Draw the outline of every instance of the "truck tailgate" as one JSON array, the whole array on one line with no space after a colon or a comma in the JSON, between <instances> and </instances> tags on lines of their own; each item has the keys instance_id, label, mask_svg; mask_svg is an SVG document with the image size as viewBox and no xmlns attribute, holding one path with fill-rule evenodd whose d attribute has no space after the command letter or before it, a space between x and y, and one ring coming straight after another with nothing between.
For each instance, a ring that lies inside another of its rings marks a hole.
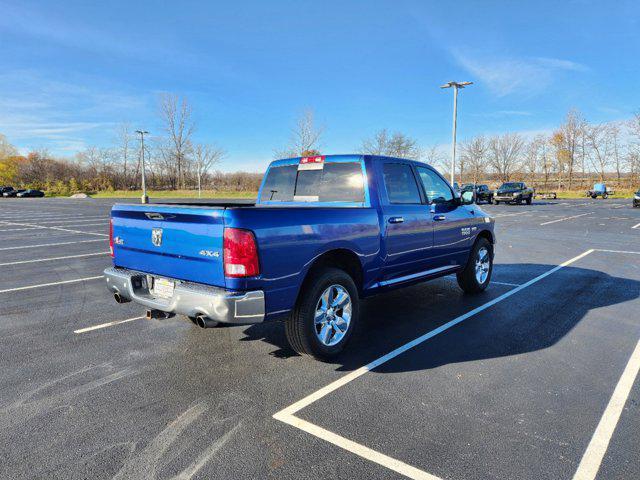
<instances>
[{"instance_id":1,"label":"truck tailgate","mask_svg":"<svg viewBox=\"0 0 640 480\"><path fill-rule=\"evenodd\" d=\"M160 276L224 287L223 254L224 207L192 207L149 204L151 205L115 205L112 210L114 249L114 265Z\"/></svg>"}]
</instances>

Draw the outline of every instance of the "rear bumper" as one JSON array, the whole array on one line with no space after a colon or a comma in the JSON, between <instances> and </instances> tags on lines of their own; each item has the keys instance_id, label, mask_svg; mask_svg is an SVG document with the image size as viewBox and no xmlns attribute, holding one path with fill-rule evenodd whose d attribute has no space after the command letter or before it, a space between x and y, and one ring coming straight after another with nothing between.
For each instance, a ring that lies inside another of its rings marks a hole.
<instances>
[{"instance_id":1,"label":"rear bumper","mask_svg":"<svg viewBox=\"0 0 640 480\"><path fill-rule=\"evenodd\" d=\"M264 294L261 290L245 292L235 292L216 287L190 282L175 280L175 287L171 298L162 298L154 296L148 287L149 283L148 274L118 267L111 267L104 270L104 275L108 289L114 294L119 294L124 301L133 301L151 309L194 317L201 315L223 323L240 324L251 324L263 322L265 315L265 307Z\"/></svg>"}]
</instances>

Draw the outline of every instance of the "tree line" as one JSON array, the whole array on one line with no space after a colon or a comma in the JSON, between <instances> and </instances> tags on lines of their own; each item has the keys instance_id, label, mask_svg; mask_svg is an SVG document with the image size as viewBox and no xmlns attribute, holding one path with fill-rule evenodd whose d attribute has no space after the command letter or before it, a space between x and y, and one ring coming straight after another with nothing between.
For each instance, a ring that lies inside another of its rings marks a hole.
<instances>
[{"instance_id":1,"label":"tree line","mask_svg":"<svg viewBox=\"0 0 640 480\"><path fill-rule=\"evenodd\" d=\"M513 181L526 181L539 188L565 190L583 189L595 181L609 181L619 188L632 188L640 184L640 112L626 122L589 123L578 110L570 110L558 128L549 134L539 134L529 138L514 132L488 136L482 135L462 140L458 149L456 178L462 183L483 183ZM112 190L137 190L141 183L141 151L139 137L129 124L118 126L113 144L105 148L91 146L71 158L54 158L45 151L35 151L23 156L0 134L0 183L44 189L55 194ZM215 168L227 153L220 146L194 142L195 125L191 107L185 98L165 93L159 100L159 119L162 126L161 133L145 138L144 154L147 186L151 189L202 189L222 191L257 191L262 174L247 172L224 173ZM450 166L449 145L424 148L413 138L401 132L391 132L383 128L354 148L357 153L416 159L431 164L448 176ZM323 153L322 142L325 128L317 124L312 110L306 110L295 120L287 145L274 151L274 158L317 155Z\"/></svg>"}]
</instances>

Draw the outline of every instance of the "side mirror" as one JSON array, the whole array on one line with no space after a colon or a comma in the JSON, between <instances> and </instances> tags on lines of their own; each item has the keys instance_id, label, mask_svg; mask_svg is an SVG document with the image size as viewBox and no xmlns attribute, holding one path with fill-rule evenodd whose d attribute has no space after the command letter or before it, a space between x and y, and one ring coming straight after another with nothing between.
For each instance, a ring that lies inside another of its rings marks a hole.
<instances>
[{"instance_id":1,"label":"side mirror","mask_svg":"<svg viewBox=\"0 0 640 480\"><path fill-rule=\"evenodd\" d=\"M461 204L464 205L469 205L474 203L474 192L472 191L467 191L469 190L462 192L461 197Z\"/></svg>"}]
</instances>

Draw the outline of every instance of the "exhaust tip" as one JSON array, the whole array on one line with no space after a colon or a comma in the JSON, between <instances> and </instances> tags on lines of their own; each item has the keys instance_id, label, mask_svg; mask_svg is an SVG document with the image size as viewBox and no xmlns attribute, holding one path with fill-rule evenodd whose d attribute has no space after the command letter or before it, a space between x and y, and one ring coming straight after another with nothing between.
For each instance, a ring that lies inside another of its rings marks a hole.
<instances>
[{"instance_id":1,"label":"exhaust tip","mask_svg":"<svg viewBox=\"0 0 640 480\"><path fill-rule=\"evenodd\" d=\"M118 292L114 293L114 298L117 303L121 304L130 302L130 300L123 297L118 293L116 293Z\"/></svg>"},{"instance_id":2,"label":"exhaust tip","mask_svg":"<svg viewBox=\"0 0 640 480\"><path fill-rule=\"evenodd\" d=\"M204 328L213 328L219 325L219 322L203 315L198 315L196 318L196 323L199 327Z\"/></svg>"}]
</instances>

